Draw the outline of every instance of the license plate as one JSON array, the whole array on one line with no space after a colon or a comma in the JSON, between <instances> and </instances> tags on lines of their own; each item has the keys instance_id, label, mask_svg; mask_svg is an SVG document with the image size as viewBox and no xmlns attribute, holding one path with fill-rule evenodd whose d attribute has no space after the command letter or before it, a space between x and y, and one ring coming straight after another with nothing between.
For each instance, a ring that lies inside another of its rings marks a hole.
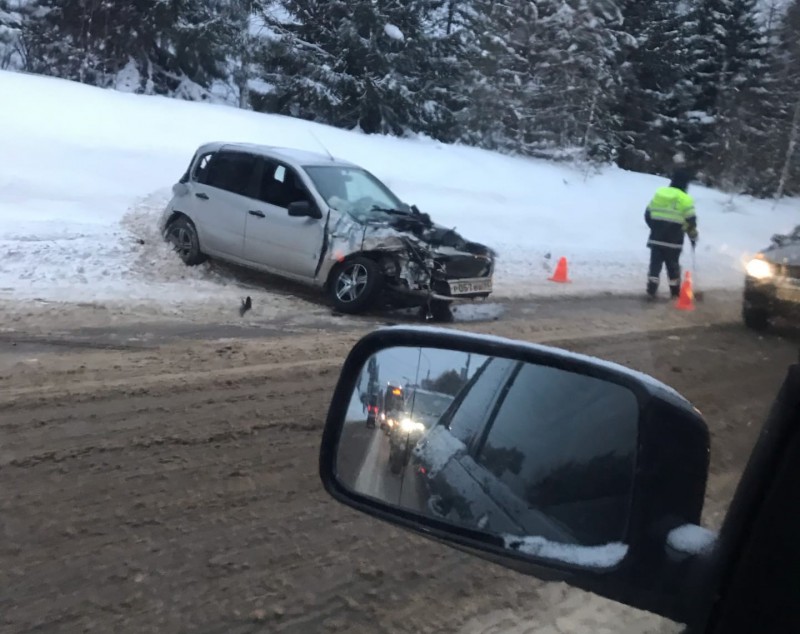
<instances>
[{"instance_id":1,"label":"license plate","mask_svg":"<svg viewBox=\"0 0 800 634\"><path fill-rule=\"evenodd\" d=\"M449 281L449 284L451 295L460 295L476 293L487 293L492 291L492 282L491 278L480 278L478 279L470 279Z\"/></svg>"}]
</instances>

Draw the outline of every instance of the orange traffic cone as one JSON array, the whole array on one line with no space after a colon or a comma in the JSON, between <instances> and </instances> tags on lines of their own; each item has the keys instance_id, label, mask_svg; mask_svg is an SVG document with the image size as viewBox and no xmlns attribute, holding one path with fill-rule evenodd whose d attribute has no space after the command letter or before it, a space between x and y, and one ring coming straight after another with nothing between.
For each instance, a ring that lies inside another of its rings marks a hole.
<instances>
[{"instance_id":1,"label":"orange traffic cone","mask_svg":"<svg viewBox=\"0 0 800 634\"><path fill-rule=\"evenodd\" d=\"M550 281L558 283L570 283L570 280L568 278L568 265L566 257L561 257L558 262L554 273L552 277L548 278Z\"/></svg>"},{"instance_id":2,"label":"orange traffic cone","mask_svg":"<svg viewBox=\"0 0 800 634\"><path fill-rule=\"evenodd\" d=\"M679 310L688 311L695 311L695 299L692 284L691 272L687 271L683 282L681 286L679 297L675 307Z\"/></svg>"}]
</instances>

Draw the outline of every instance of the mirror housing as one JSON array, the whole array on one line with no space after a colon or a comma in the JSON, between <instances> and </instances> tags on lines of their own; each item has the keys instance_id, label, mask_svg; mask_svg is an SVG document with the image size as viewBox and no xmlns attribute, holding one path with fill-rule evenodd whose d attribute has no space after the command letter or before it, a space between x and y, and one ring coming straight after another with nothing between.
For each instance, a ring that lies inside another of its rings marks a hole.
<instances>
[{"instance_id":1,"label":"mirror housing","mask_svg":"<svg viewBox=\"0 0 800 634\"><path fill-rule=\"evenodd\" d=\"M287 209L289 217L306 217L314 219L321 219L322 215L321 211L316 206L307 201L297 201L290 203Z\"/></svg>"},{"instance_id":2,"label":"mirror housing","mask_svg":"<svg viewBox=\"0 0 800 634\"><path fill-rule=\"evenodd\" d=\"M678 527L700 524L709 462L709 431L699 412L677 392L648 376L602 360L554 348L505 339L434 328L392 327L373 331L356 344L345 361L327 417L320 452L320 476L326 490L335 499L362 512L514 570L549 581L563 581L602 596L685 623L696 608L685 591L688 577L695 578L698 557L677 553L667 544L670 533ZM513 360L595 378L627 388L636 398L639 415L631 502L625 539L626 552L611 565L599 568L556 559L544 559L519 547L511 548L501 537L418 513L354 491L343 483L338 474L339 445L351 400L361 373L371 357L382 350L396 347L431 348Z\"/></svg>"},{"instance_id":3,"label":"mirror housing","mask_svg":"<svg viewBox=\"0 0 800 634\"><path fill-rule=\"evenodd\" d=\"M185 182L182 178L178 183L174 184L172 188L172 191L175 196L184 196L189 193L189 189Z\"/></svg>"}]
</instances>

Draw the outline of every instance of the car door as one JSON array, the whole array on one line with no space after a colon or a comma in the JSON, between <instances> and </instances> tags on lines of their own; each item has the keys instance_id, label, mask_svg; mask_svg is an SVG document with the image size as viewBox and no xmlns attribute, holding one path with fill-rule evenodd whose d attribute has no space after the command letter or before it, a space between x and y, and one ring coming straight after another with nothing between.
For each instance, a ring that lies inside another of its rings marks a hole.
<instances>
[{"instance_id":1,"label":"car door","mask_svg":"<svg viewBox=\"0 0 800 634\"><path fill-rule=\"evenodd\" d=\"M316 272L324 237L324 220L289 216L288 207L291 202L306 201L316 207L316 203L298 174L290 167L273 160L264 158L260 162L257 200L249 211L246 220L244 251L245 259L293 277L312 279Z\"/></svg>"},{"instance_id":2,"label":"car door","mask_svg":"<svg viewBox=\"0 0 800 634\"><path fill-rule=\"evenodd\" d=\"M200 157L195 167L192 185L193 200L191 216L197 228L200 241L204 251L238 259L243 257L246 220L248 212L254 203L253 198L257 190L256 169L258 161L256 156L242 152L222 150L209 155Z\"/></svg>"}]
</instances>

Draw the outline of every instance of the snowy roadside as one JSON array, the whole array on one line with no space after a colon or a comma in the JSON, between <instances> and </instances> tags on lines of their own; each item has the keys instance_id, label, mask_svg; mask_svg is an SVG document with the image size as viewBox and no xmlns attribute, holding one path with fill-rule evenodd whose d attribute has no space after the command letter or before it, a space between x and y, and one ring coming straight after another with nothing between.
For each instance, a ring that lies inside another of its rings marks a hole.
<instances>
[{"instance_id":1,"label":"snowy roadside","mask_svg":"<svg viewBox=\"0 0 800 634\"><path fill-rule=\"evenodd\" d=\"M190 269L183 266L160 239L155 226L170 190L197 146L213 137L320 150L315 134L335 154L366 166L408 201L417 204L440 224L456 227L465 237L487 243L499 252L493 302L513 298L638 292L643 288L647 258L643 207L662 179L610 169L590 174L573 167L500 155L461 146L448 146L423 139L412 140L363 135L284 117L257 114L226 107L118 93L49 78L0 72L0 93L14 97L0 101L0 144L13 159L0 173L0 299L111 303L137 310L146 306L157 313L183 317L201 310L227 315L246 293L268 316L321 309L319 304L303 300L278 287L248 282L213 264ZM740 289L743 259L768 243L769 236L797 224L796 201L761 201L695 188L701 230L697 282L705 289ZM557 285L546 281L560 256L569 258L571 285Z\"/></svg>"}]
</instances>

